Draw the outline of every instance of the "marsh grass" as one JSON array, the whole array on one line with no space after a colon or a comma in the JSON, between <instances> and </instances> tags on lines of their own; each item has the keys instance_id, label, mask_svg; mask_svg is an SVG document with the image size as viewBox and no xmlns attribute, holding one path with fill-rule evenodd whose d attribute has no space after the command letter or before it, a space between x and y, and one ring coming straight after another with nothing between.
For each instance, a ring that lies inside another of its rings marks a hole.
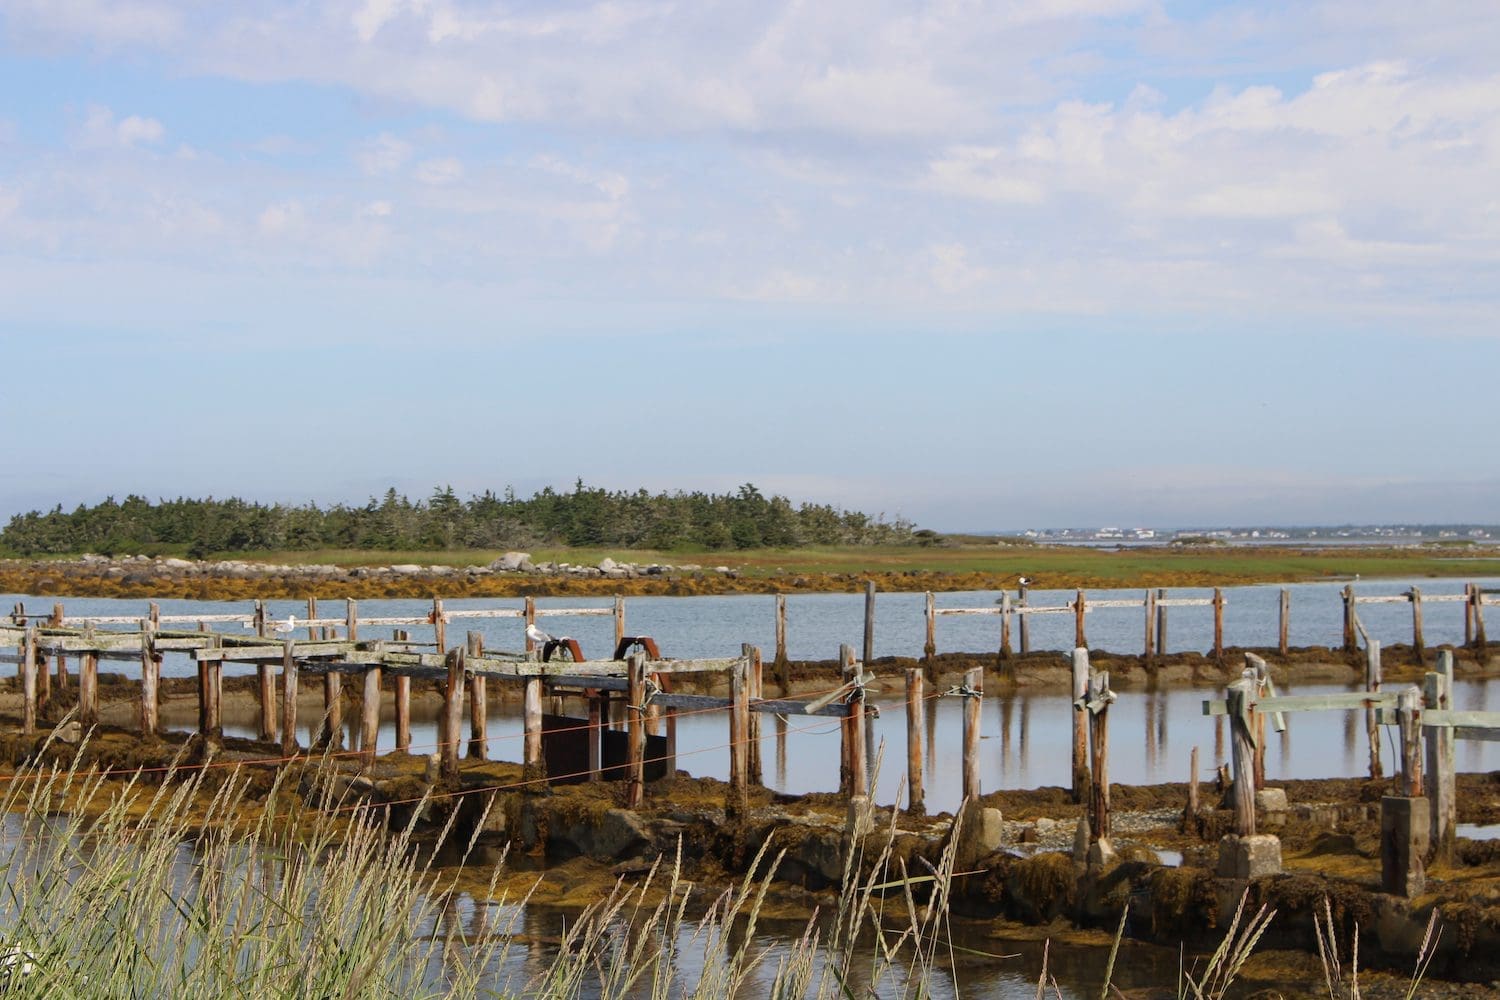
<instances>
[{"instance_id":1,"label":"marsh grass","mask_svg":"<svg viewBox=\"0 0 1500 1000\"><path fill-rule=\"evenodd\" d=\"M913 878L893 870L889 842L870 863L851 850L836 914L809 920L800 936L769 949L755 931L780 854L768 842L741 881L688 915L697 886L684 878L681 854L660 860L643 881L616 883L611 893L578 915L540 971L504 960L516 937L514 923L468 941L437 932L478 836L456 845L461 863L436 869L437 848L453 838L453 822L419 845L414 827L388 831L373 812L339 807L327 761L281 770L271 790L252 798L250 775L190 769L113 781L72 768L22 765L0 793L0 995L8 997L171 998L534 997L773 997L928 996L933 969L944 960L951 851L932 873ZM487 866L488 888L474 895L518 916L527 899L505 908L497 866ZM919 906L913 882L931 899Z\"/></svg>"}]
</instances>

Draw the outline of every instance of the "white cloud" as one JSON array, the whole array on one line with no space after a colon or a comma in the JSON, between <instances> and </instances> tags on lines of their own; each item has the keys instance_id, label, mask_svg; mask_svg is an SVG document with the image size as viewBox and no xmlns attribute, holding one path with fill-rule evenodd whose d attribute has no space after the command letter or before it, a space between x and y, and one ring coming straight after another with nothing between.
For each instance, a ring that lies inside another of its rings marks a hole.
<instances>
[{"instance_id":1,"label":"white cloud","mask_svg":"<svg viewBox=\"0 0 1500 1000\"><path fill-rule=\"evenodd\" d=\"M361 207L357 214L362 218L383 218L388 217L394 212L391 202L384 200L376 200L368 203Z\"/></svg>"},{"instance_id":2,"label":"white cloud","mask_svg":"<svg viewBox=\"0 0 1500 1000\"><path fill-rule=\"evenodd\" d=\"M275 237L297 233L305 229L307 221L305 210L300 202L293 200L288 200L266 206L257 217L257 227L263 235Z\"/></svg>"},{"instance_id":3,"label":"white cloud","mask_svg":"<svg viewBox=\"0 0 1500 1000\"><path fill-rule=\"evenodd\" d=\"M451 184L461 179L464 175L464 166L457 158L434 158L419 162L414 168L413 176L423 184L438 186Z\"/></svg>"},{"instance_id":4,"label":"white cloud","mask_svg":"<svg viewBox=\"0 0 1500 1000\"><path fill-rule=\"evenodd\" d=\"M90 105L86 110L85 117L77 133L78 145L87 148L125 147L159 142L165 136L165 127L156 119L133 115L117 121L113 111L106 106Z\"/></svg>"},{"instance_id":5,"label":"white cloud","mask_svg":"<svg viewBox=\"0 0 1500 1000\"><path fill-rule=\"evenodd\" d=\"M374 176L382 176L392 174L401 169L410 159L413 153L413 144L389 133L382 133L364 144L356 155L356 161L365 173Z\"/></svg>"}]
</instances>

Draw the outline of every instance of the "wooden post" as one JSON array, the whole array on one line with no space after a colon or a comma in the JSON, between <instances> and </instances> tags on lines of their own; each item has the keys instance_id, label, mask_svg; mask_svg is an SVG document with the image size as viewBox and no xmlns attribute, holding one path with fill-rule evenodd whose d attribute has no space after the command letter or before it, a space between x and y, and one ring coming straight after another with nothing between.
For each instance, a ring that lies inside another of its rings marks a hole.
<instances>
[{"instance_id":1,"label":"wooden post","mask_svg":"<svg viewBox=\"0 0 1500 1000\"><path fill-rule=\"evenodd\" d=\"M780 673L781 682L783 689L782 693L786 695L786 667L787 661L786 622L786 596L778 593L775 597L775 663Z\"/></svg>"},{"instance_id":2,"label":"wooden post","mask_svg":"<svg viewBox=\"0 0 1500 1000\"><path fill-rule=\"evenodd\" d=\"M1255 796L1253 777L1253 744L1255 730L1253 694L1254 680L1244 678L1228 686L1227 697L1232 741L1234 833L1241 836L1252 836L1256 833Z\"/></svg>"},{"instance_id":3,"label":"wooden post","mask_svg":"<svg viewBox=\"0 0 1500 1000\"><path fill-rule=\"evenodd\" d=\"M1198 816L1200 808L1199 773L1199 749L1196 745L1192 747L1190 757L1190 771L1188 787L1188 816L1194 818Z\"/></svg>"},{"instance_id":4,"label":"wooden post","mask_svg":"<svg viewBox=\"0 0 1500 1000\"><path fill-rule=\"evenodd\" d=\"M396 748L400 750L409 750L411 745L411 723L410 700L411 680L410 676L399 674L395 676L393 692ZM393 630L393 642L405 642L409 636L405 630Z\"/></svg>"},{"instance_id":5,"label":"wooden post","mask_svg":"<svg viewBox=\"0 0 1500 1000\"><path fill-rule=\"evenodd\" d=\"M440 654L447 652L446 635L446 617L444 612L442 600L434 596L431 617L433 622L436 651ZM454 739L457 739L455 730Z\"/></svg>"},{"instance_id":6,"label":"wooden post","mask_svg":"<svg viewBox=\"0 0 1500 1000\"><path fill-rule=\"evenodd\" d=\"M310 622L317 619L317 599L313 596L308 596L306 600L306 609L307 620ZM317 626L309 625L307 629L309 639L316 641L321 637Z\"/></svg>"},{"instance_id":7,"label":"wooden post","mask_svg":"<svg viewBox=\"0 0 1500 1000\"><path fill-rule=\"evenodd\" d=\"M963 742L962 775L962 800L969 803L978 803L981 793L979 750L982 700L983 672L978 667L965 672L964 681L966 692L964 697L962 734Z\"/></svg>"},{"instance_id":8,"label":"wooden post","mask_svg":"<svg viewBox=\"0 0 1500 1000\"><path fill-rule=\"evenodd\" d=\"M1156 593L1157 603L1156 634L1156 647L1158 655L1164 657L1168 652L1168 608L1162 603L1166 596L1165 588L1159 588Z\"/></svg>"},{"instance_id":9,"label":"wooden post","mask_svg":"<svg viewBox=\"0 0 1500 1000\"><path fill-rule=\"evenodd\" d=\"M613 646L617 649L625 634L625 607L623 595L616 595L614 599L613 610L614 640Z\"/></svg>"},{"instance_id":10,"label":"wooden post","mask_svg":"<svg viewBox=\"0 0 1500 1000\"><path fill-rule=\"evenodd\" d=\"M1280 655L1285 656L1289 653L1289 625L1291 593L1289 589L1284 588L1280 590L1279 607L1278 649Z\"/></svg>"},{"instance_id":11,"label":"wooden post","mask_svg":"<svg viewBox=\"0 0 1500 1000\"><path fill-rule=\"evenodd\" d=\"M1149 587L1145 592L1144 603L1145 614L1143 652L1143 659L1147 666L1153 665L1155 653L1155 627L1156 605L1154 593Z\"/></svg>"},{"instance_id":12,"label":"wooden post","mask_svg":"<svg viewBox=\"0 0 1500 1000\"><path fill-rule=\"evenodd\" d=\"M487 737L487 679L481 674L473 673L468 678L470 713L470 738L467 755L472 758L483 759L487 757L488 744ZM483 637L478 631L469 631L467 635L467 652L470 657L478 658L483 655Z\"/></svg>"},{"instance_id":13,"label":"wooden post","mask_svg":"<svg viewBox=\"0 0 1500 1000\"><path fill-rule=\"evenodd\" d=\"M142 621L141 645L141 665L142 673L140 711L140 725L142 735L148 737L156 735L159 729L158 702L159 661L155 651L155 635L151 620Z\"/></svg>"},{"instance_id":14,"label":"wooden post","mask_svg":"<svg viewBox=\"0 0 1500 1000\"><path fill-rule=\"evenodd\" d=\"M628 658L628 687L627 696L628 726L627 759L628 765L626 807L632 809L641 807L644 800L644 780L645 732L642 708L646 693L646 659L644 653L637 651ZM731 711L732 718L738 713ZM743 682L740 689L743 695Z\"/></svg>"},{"instance_id":15,"label":"wooden post","mask_svg":"<svg viewBox=\"0 0 1500 1000\"><path fill-rule=\"evenodd\" d=\"M525 683L523 716L524 738L523 775L527 781L545 783L546 775L542 744L543 722L542 704L543 682L540 677L528 677ZM597 730L593 736L598 738Z\"/></svg>"},{"instance_id":16,"label":"wooden post","mask_svg":"<svg viewBox=\"0 0 1500 1000\"><path fill-rule=\"evenodd\" d=\"M868 579L865 583L864 620L863 639L861 661L865 664L873 664L875 656L875 639L876 583Z\"/></svg>"},{"instance_id":17,"label":"wooden post","mask_svg":"<svg viewBox=\"0 0 1500 1000\"><path fill-rule=\"evenodd\" d=\"M1463 644L1466 648L1473 643L1473 615L1472 611L1473 593L1473 583L1465 584L1463 595L1464 627Z\"/></svg>"},{"instance_id":18,"label":"wooden post","mask_svg":"<svg viewBox=\"0 0 1500 1000\"><path fill-rule=\"evenodd\" d=\"M1012 618L1013 614L1012 601L1009 591L1003 591L1001 598L1001 635L999 653L999 660L1006 661L1012 658Z\"/></svg>"},{"instance_id":19,"label":"wooden post","mask_svg":"<svg viewBox=\"0 0 1500 1000\"><path fill-rule=\"evenodd\" d=\"M741 659L732 666L730 672L729 746L729 788L725 806L726 816L738 817L745 815L748 807L747 789L748 777L747 749L749 683L748 668L753 648L743 644Z\"/></svg>"},{"instance_id":20,"label":"wooden post","mask_svg":"<svg viewBox=\"0 0 1500 1000\"><path fill-rule=\"evenodd\" d=\"M254 629L258 637L265 637L267 634L267 613L265 603L263 599L256 599L254 604L253 621Z\"/></svg>"},{"instance_id":21,"label":"wooden post","mask_svg":"<svg viewBox=\"0 0 1500 1000\"><path fill-rule=\"evenodd\" d=\"M1074 605L1075 615L1075 648L1087 649L1087 643L1085 631L1086 599L1083 589L1078 589L1076 593Z\"/></svg>"},{"instance_id":22,"label":"wooden post","mask_svg":"<svg viewBox=\"0 0 1500 1000\"><path fill-rule=\"evenodd\" d=\"M67 692L69 680L66 655L60 650L55 653L55 673L57 690L60 697ZM53 627L62 628L64 615L64 605L60 603L54 603L51 623Z\"/></svg>"},{"instance_id":23,"label":"wooden post","mask_svg":"<svg viewBox=\"0 0 1500 1000\"><path fill-rule=\"evenodd\" d=\"M1376 718L1376 709L1372 706L1366 708L1366 726L1369 749L1369 775L1373 780L1383 777L1383 769L1381 757L1379 727ZM1370 637L1367 641L1366 656L1366 687L1368 692L1377 693L1381 690L1381 643L1377 640Z\"/></svg>"},{"instance_id":24,"label":"wooden post","mask_svg":"<svg viewBox=\"0 0 1500 1000\"><path fill-rule=\"evenodd\" d=\"M909 813L918 816L925 815L925 803L923 781L923 729L925 721L924 679L922 670L918 668L906 668L907 769Z\"/></svg>"},{"instance_id":25,"label":"wooden post","mask_svg":"<svg viewBox=\"0 0 1500 1000\"><path fill-rule=\"evenodd\" d=\"M381 666L370 666L364 671L361 705L360 747L362 758L366 766L372 765L377 755L382 673Z\"/></svg>"},{"instance_id":26,"label":"wooden post","mask_svg":"<svg viewBox=\"0 0 1500 1000\"><path fill-rule=\"evenodd\" d=\"M259 724L258 739L268 742L276 740L276 725L275 680L271 663L262 662L257 664L257 684L259 708Z\"/></svg>"},{"instance_id":27,"label":"wooden post","mask_svg":"<svg viewBox=\"0 0 1500 1000\"><path fill-rule=\"evenodd\" d=\"M924 647L924 660L930 664L936 654L935 631L935 598L933 593L929 591L925 593L924 612L925 634Z\"/></svg>"},{"instance_id":28,"label":"wooden post","mask_svg":"<svg viewBox=\"0 0 1500 1000\"><path fill-rule=\"evenodd\" d=\"M1224 650L1224 631L1223 616L1225 603L1222 588L1215 587L1213 594L1214 644L1214 653L1217 660L1222 661Z\"/></svg>"},{"instance_id":29,"label":"wooden post","mask_svg":"<svg viewBox=\"0 0 1500 1000\"><path fill-rule=\"evenodd\" d=\"M80 670L79 701L80 721L85 727L98 724L98 653L91 650L82 652Z\"/></svg>"},{"instance_id":30,"label":"wooden post","mask_svg":"<svg viewBox=\"0 0 1500 1000\"><path fill-rule=\"evenodd\" d=\"M1425 647L1423 633L1423 616L1421 590L1414 585L1410 591L1410 599L1412 606L1413 638L1414 653L1420 662L1425 652Z\"/></svg>"},{"instance_id":31,"label":"wooden post","mask_svg":"<svg viewBox=\"0 0 1500 1000\"><path fill-rule=\"evenodd\" d=\"M602 779L601 768L601 752L602 730L607 721L602 710L603 700L598 691L594 690L588 693L586 698L588 725L587 734L588 742L587 755L588 781L597 782Z\"/></svg>"},{"instance_id":32,"label":"wooden post","mask_svg":"<svg viewBox=\"0 0 1500 1000\"><path fill-rule=\"evenodd\" d=\"M756 711L747 711L747 757L748 779L750 783L760 786L763 782L763 767L761 742L763 713ZM751 655L748 678L749 688L748 698L754 703L763 699L763 665L760 647L751 647Z\"/></svg>"},{"instance_id":33,"label":"wooden post","mask_svg":"<svg viewBox=\"0 0 1500 1000\"><path fill-rule=\"evenodd\" d=\"M1072 652L1073 735L1072 750L1072 793L1074 801L1081 804L1088 801L1090 783L1087 745L1087 714L1080 703L1087 696L1090 667L1087 648L1077 647Z\"/></svg>"},{"instance_id":34,"label":"wooden post","mask_svg":"<svg viewBox=\"0 0 1500 1000\"><path fill-rule=\"evenodd\" d=\"M1355 635L1355 585L1347 582L1344 586L1344 652L1354 652L1360 647Z\"/></svg>"},{"instance_id":35,"label":"wooden post","mask_svg":"<svg viewBox=\"0 0 1500 1000\"><path fill-rule=\"evenodd\" d=\"M357 602L353 599L346 599L346 636L348 641L353 642L358 641L358 623Z\"/></svg>"},{"instance_id":36,"label":"wooden post","mask_svg":"<svg viewBox=\"0 0 1500 1000\"><path fill-rule=\"evenodd\" d=\"M528 596L524 598L523 613L524 623L528 630L536 623L536 610L534 597ZM528 636L525 641L524 649L527 653L537 649L534 641Z\"/></svg>"},{"instance_id":37,"label":"wooden post","mask_svg":"<svg viewBox=\"0 0 1500 1000\"><path fill-rule=\"evenodd\" d=\"M1100 670L1090 678L1088 693L1090 701L1104 700L1105 704L1086 714L1089 722L1091 761L1090 807L1089 812L1091 834L1095 841L1111 837L1111 813L1107 765L1108 753L1108 673Z\"/></svg>"},{"instance_id":38,"label":"wooden post","mask_svg":"<svg viewBox=\"0 0 1500 1000\"><path fill-rule=\"evenodd\" d=\"M466 665L466 651L461 647L455 647L446 654L447 677L444 690L444 696L441 756L441 773L445 779L456 780L459 775L459 749L462 742L461 733Z\"/></svg>"},{"instance_id":39,"label":"wooden post","mask_svg":"<svg viewBox=\"0 0 1500 1000\"><path fill-rule=\"evenodd\" d=\"M342 674L330 668L323 676L323 714L316 745L333 750L339 749L343 741L342 692Z\"/></svg>"},{"instance_id":40,"label":"wooden post","mask_svg":"<svg viewBox=\"0 0 1500 1000\"><path fill-rule=\"evenodd\" d=\"M1018 612L1018 620L1020 651L1023 656L1030 652L1029 631L1029 616L1023 612ZM1018 583L1018 606L1023 609L1028 606L1029 592L1029 583Z\"/></svg>"},{"instance_id":41,"label":"wooden post","mask_svg":"<svg viewBox=\"0 0 1500 1000\"><path fill-rule=\"evenodd\" d=\"M863 691L856 689L850 695L847 704L848 711L843 726L846 744L850 782L848 792L850 796L868 796L868 764L865 735L866 723ZM863 680L863 664L855 662L853 647L842 645L843 680L847 682Z\"/></svg>"},{"instance_id":42,"label":"wooden post","mask_svg":"<svg viewBox=\"0 0 1500 1000\"><path fill-rule=\"evenodd\" d=\"M1430 823L1430 838L1439 860L1445 863L1451 861L1456 833L1456 778L1454 734L1450 727L1426 727L1424 731L1431 798ZM1451 651L1443 650L1438 653L1438 670L1425 675L1424 708L1445 711L1452 709L1452 676L1453 660Z\"/></svg>"},{"instance_id":43,"label":"wooden post","mask_svg":"<svg viewBox=\"0 0 1500 1000\"><path fill-rule=\"evenodd\" d=\"M202 712L200 720L200 731L205 740L215 745L222 744L222 660L214 659L205 662L204 688L202 694ZM223 641L215 639L215 647L221 646ZM97 675L92 681L97 693Z\"/></svg>"},{"instance_id":44,"label":"wooden post","mask_svg":"<svg viewBox=\"0 0 1500 1000\"><path fill-rule=\"evenodd\" d=\"M1397 715L1402 751L1401 761L1400 794L1407 797L1423 797L1424 791L1421 751L1421 690L1414 685L1409 685L1398 693Z\"/></svg>"},{"instance_id":45,"label":"wooden post","mask_svg":"<svg viewBox=\"0 0 1500 1000\"><path fill-rule=\"evenodd\" d=\"M282 709L281 742L283 753L288 756L294 755L298 748L296 729L298 686L298 668L295 657L295 640L286 639L283 646L282 683Z\"/></svg>"},{"instance_id":46,"label":"wooden post","mask_svg":"<svg viewBox=\"0 0 1500 1000\"><path fill-rule=\"evenodd\" d=\"M23 696L22 733L29 736L37 731L37 688L38 660L37 639L35 626L27 626L24 638L24 648L21 667Z\"/></svg>"}]
</instances>

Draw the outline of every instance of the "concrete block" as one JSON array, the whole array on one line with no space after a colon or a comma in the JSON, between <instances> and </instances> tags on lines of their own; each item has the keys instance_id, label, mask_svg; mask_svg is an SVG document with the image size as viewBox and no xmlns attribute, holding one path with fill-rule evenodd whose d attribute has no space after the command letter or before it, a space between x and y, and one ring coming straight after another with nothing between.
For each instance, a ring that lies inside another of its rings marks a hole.
<instances>
[{"instance_id":1,"label":"concrete block","mask_svg":"<svg viewBox=\"0 0 1500 1000\"><path fill-rule=\"evenodd\" d=\"M1289 809L1288 799L1284 789L1274 788L1266 788L1255 792L1255 805L1259 823L1268 827L1280 827L1285 825Z\"/></svg>"},{"instance_id":2,"label":"concrete block","mask_svg":"<svg viewBox=\"0 0 1500 1000\"><path fill-rule=\"evenodd\" d=\"M1113 848L1109 838L1100 838L1091 845L1088 852L1088 864L1090 868L1105 868L1119 860L1117 854Z\"/></svg>"},{"instance_id":3,"label":"concrete block","mask_svg":"<svg viewBox=\"0 0 1500 1000\"><path fill-rule=\"evenodd\" d=\"M1381 801L1382 891L1407 898L1419 895L1425 890L1425 872L1423 860L1430 846L1430 803L1426 797L1386 796Z\"/></svg>"},{"instance_id":4,"label":"concrete block","mask_svg":"<svg viewBox=\"0 0 1500 1000\"><path fill-rule=\"evenodd\" d=\"M994 808L983 808L972 805L963 812L960 830L960 843L956 858L961 864L968 865L999 849L1003 842L1003 818L1001 810Z\"/></svg>"},{"instance_id":5,"label":"concrete block","mask_svg":"<svg viewBox=\"0 0 1500 1000\"><path fill-rule=\"evenodd\" d=\"M1217 873L1221 878L1248 879L1281 873L1282 869L1280 842L1278 837L1268 834L1241 836L1231 834L1221 838Z\"/></svg>"},{"instance_id":6,"label":"concrete block","mask_svg":"<svg viewBox=\"0 0 1500 1000\"><path fill-rule=\"evenodd\" d=\"M871 814L870 802L867 796L851 796L848 802L846 814L846 830L851 836L858 837L865 836L873 830L873 818Z\"/></svg>"},{"instance_id":7,"label":"concrete block","mask_svg":"<svg viewBox=\"0 0 1500 1000\"><path fill-rule=\"evenodd\" d=\"M1082 864L1087 863L1091 842L1089 825L1086 815L1079 818L1076 828L1072 856L1075 863Z\"/></svg>"}]
</instances>

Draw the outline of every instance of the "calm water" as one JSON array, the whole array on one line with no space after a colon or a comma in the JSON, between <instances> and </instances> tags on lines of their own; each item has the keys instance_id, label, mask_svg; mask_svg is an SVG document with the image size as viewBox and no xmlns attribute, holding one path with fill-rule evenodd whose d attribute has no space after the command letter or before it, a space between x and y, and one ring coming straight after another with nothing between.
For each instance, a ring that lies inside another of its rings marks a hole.
<instances>
[{"instance_id":1,"label":"calm water","mask_svg":"<svg viewBox=\"0 0 1500 1000\"><path fill-rule=\"evenodd\" d=\"M1202 716L1200 703L1216 689L1148 690L1130 686L1111 709L1111 778L1123 784L1186 780L1190 750L1197 745L1205 778L1229 753L1223 722ZM982 782L985 789L1065 785L1070 777L1071 705L1062 693L990 692L982 707ZM736 654L742 642L774 646L774 598L760 596L627 598L626 632L653 635L667 656L719 656ZM1367 759L1361 712L1288 715L1288 731L1271 736L1266 766L1272 779L1349 776L1362 773ZM838 783L838 732L831 719L764 716L762 744L765 783L781 792L832 791ZM861 641L863 595L801 595L788 598L788 646L792 658L832 658L840 643ZM958 804L961 767L961 700L943 697L927 701L926 800L929 810L951 810ZM726 777L729 762L727 717L721 712L684 715L677 720L678 767L697 776ZM1337 645L1341 640L1341 583L1292 586L1291 643ZM1227 644L1266 645L1274 641L1280 586L1229 588L1225 618ZM881 594L877 602L876 655L919 656L924 630L922 594ZM889 805L902 793L906 753L903 694L872 696L883 717L871 723L872 747L884 740L886 760L875 795ZM1140 651L1143 610L1101 608L1088 617L1090 646L1127 652ZM938 618L939 650L990 651L998 645L998 616ZM1212 644L1211 608L1171 608L1169 648L1207 650ZM614 628L609 617L546 617L544 628L578 637L587 655L606 656ZM489 753L495 759L521 759L521 721L513 706L492 697ZM1410 607L1406 604L1362 605L1360 615L1373 636L1388 644L1410 641ZM458 619L448 625L451 642L473 625L491 650L517 650L524 646L520 619ZM1430 645L1462 640L1462 604L1430 603L1424 609L1425 637ZM1039 615L1033 619L1033 649L1063 649L1072 642L1072 615ZM66 599L69 615L145 614L144 601ZM1459 745L1459 766L1465 770L1500 769L1500 745L1467 740ZM160 601L163 615L247 612L248 602ZM362 617L419 616L431 606L415 600L360 601ZM1458 709L1489 710L1494 684L1460 678L1455 688ZM938 594L939 607L993 607L998 591ZM437 744L435 719L418 717L413 726L413 752L432 752ZM163 706L164 724L185 730L195 724L195 704L184 701ZM522 607L519 598L445 601L449 614L467 608ZM539 599L538 608L609 607L610 599ZM1407 580L1360 583L1359 594L1400 594L1411 585ZM169 655L162 666L166 676L190 676L195 670L187 656ZM1461 593L1464 582L1421 580L1424 596ZM305 613L305 602L271 601L268 612L277 618ZM1287 692L1302 694L1352 690L1353 686L1291 683ZM1072 591L1033 591L1033 605L1063 604ZM5 607L21 599L34 610L50 610L53 599L4 594ZM253 719L225 716L226 732L253 736ZM342 602L323 601L318 613L333 618L343 614ZM1090 591L1095 599L1140 596L1133 591ZM562 706L567 714L586 715L583 703L571 698ZM431 627L410 627L413 640L432 640ZM318 720L303 719L303 744L309 743ZM389 720L380 737L382 747L394 744ZM1171 596L1208 596L1212 591L1183 589Z\"/></svg>"}]
</instances>

